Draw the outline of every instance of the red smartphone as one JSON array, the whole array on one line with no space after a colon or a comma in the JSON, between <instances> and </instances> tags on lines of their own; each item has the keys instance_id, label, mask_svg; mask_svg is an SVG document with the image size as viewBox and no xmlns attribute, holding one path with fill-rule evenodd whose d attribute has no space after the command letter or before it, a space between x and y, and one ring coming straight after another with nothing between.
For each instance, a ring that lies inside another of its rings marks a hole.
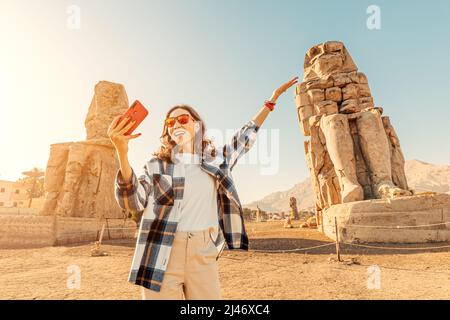
<instances>
[{"instance_id":1,"label":"red smartphone","mask_svg":"<svg viewBox=\"0 0 450 320\"><path fill-rule=\"evenodd\" d=\"M148 111L137 99L121 117L118 122L118 123L123 119L127 117L131 117L129 121L136 121L135 124L123 135L129 135L139 126L141 122L145 119L149 112Z\"/></svg>"}]
</instances>

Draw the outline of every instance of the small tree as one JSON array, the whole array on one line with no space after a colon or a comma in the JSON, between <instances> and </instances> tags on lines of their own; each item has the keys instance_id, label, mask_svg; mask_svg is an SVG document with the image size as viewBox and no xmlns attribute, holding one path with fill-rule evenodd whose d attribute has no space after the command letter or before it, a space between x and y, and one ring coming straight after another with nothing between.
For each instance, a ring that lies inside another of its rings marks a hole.
<instances>
[{"instance_id":1,"label":"small tree","mask_svg":"<svg viewBox=\"0 0 450 320\"><path fill-rule=\"evenodd\" d=\"M243 208L243 216L244 220L252 220L253 215L254 211L249 208Z\"/></svg>"},{"instance_id":2,"label":"small tree","mask_svg":"<svg viewBox=\"0 0 450 320\"><path fill-rule=\"evenodd\" d=\"M45 191L44 186L44 172L40 169L35 167L30 171L21 172L23 173L21 174L27 176L18 180L22 183L28 187L26 190L29 200L28 207L30 209L33 198L38 198L44 195Z\"/></svg>"}]
</instances>

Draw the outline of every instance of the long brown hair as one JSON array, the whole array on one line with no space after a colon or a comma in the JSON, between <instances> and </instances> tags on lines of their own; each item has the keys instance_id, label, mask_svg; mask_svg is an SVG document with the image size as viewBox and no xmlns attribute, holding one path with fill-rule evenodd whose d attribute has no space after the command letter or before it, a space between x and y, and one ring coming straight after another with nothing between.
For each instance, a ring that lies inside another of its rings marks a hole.
<instances>
[{"instance_id":1,"label":"long brown hair","mask_svg":"<svg viewBox=\"0 0 450 320\"><path fill-rule=\"evenodd\" d=\"M200 133L203 136L199 137L194 137L194 154L198 150L203 154L208 146L211 147L210 154L214 157L216 153L216 150L211 140L205 137L206 128L205 127L204 122L198 113L194 108L186 104L182 104L171 107L166 114L166 119L170 115L173 110L178 109L182 109L187 111L192 117L195 121L200 123L201 127ZM176 142L171 139L168 128L164 122L162 133L160 137L161 145L157 151L152 154L158 158L158 159L172 163L172 157L171 157L173 148L177 145Z\"/></svg>"}]
</instances>

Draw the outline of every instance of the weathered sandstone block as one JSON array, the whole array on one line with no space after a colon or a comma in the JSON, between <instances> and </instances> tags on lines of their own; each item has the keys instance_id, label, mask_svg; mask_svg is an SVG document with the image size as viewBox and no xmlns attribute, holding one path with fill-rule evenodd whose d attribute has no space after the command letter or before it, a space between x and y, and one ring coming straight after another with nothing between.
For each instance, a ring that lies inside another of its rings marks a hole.
<instances>
[{"instance_id":1,"label":"weathered sandstone block","mask_svg":"<svg viewBox=\"0 0 450 320\"><path fill-rule=\"evenodd\" d=\"M73 217L98 217L121 218L125 215L116 203L113 190L115 174L119 166L115 150L107 135L107 129L113 118L123 113L128 107L128 99L122 85L104 81L100 81L95 87L95 92L85 122L88 140L84 141L51 144L50 153L45 176L44 186L47 193L45 202L40 212L43 215L55 215Z\"/></svg>"}]
</instances>

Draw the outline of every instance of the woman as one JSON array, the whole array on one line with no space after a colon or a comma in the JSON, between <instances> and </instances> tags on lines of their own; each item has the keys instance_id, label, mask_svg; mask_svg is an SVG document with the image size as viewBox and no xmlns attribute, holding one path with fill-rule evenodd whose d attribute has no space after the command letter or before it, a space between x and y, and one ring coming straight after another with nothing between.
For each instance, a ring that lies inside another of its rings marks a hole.
<instances>
[{"instance_id":1,"label":"woman","mask_svg":"<svg viewBox=\"0 0 450 320\"><path fill-rule=\"evenodd\" d=\"M141 286L143 299L221 299L221 294L217 261L226 242L229 249L241 249L248 250L248 240L242 216L242 207L231 176L231 170L241 156L248 151L255 141L257 132L269 113L273 110L278 97L297 82L298 76L278 88L252 119L233 136L231 142L219 149L214 148L209 140L204 137L205 127L199 115L193 108L186 105L175 106L168 111L161 137L162 145L153 158L145 163L142 174L137 176L128 161L128 141L137 138L141 134L123 135L134 124L126 119L119 121L120 116L116 117L108 128L108 135L115 147L119 159L120 167L116 175L115 192L116 199L121 208L136 211L143 211L136 247L129 277L129 281Z\"/></svg>"}]
</instances>

